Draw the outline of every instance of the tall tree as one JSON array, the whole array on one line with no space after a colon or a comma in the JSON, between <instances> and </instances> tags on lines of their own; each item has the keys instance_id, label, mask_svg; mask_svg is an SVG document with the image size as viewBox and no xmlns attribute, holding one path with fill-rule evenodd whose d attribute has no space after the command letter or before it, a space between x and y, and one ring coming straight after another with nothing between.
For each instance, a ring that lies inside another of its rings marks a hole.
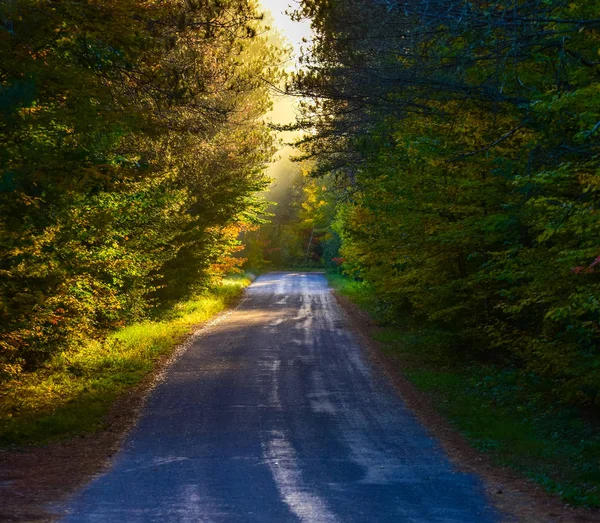
<instances>
[{"instance_id":1,"label":"tall tree","mask_svg":"<svg viewBox=\"0 0 600 523\"><path fill-rule=\"evenodd\" d=\"M307 98L300 126L310 131L301 144L306 155L319 161L314 176L327 174L335 179L340 199L333 227L341 235L346 270L373 283L396 317L407 309L423 323L442 329L451 348L482 357L510 359L552 383L560 399L587 405L600 404L598 271L598 162L600 107L597 52L600 26L598 1L581 3L499 0L482 4L447 0L405 2L365 0L338 1L304 0L295 16L311 18L316 35L305 70L290 84L289 91Z\"/></svg>"},{"instance_id":2,"label":"tall tree","mask_svg":"<svg viewBox=\"0 0 600 523\"><path fill-rule=\"evenodd\" d=\"M0 112L0 341L2 373L9 377L88 336L95 336L146 313L157 297L177 298L207 279L233 247L230 229L235 223L251 221L262 205L254 196L266 183L262 168L272 154L271 136L262 118L269 105L268 83L277 81L278 52L261 33L262 22L254 0L223 0L210 2L135 0L40 2L32 0L11 0L0 5Z\"/></svg>"}]
</instances>

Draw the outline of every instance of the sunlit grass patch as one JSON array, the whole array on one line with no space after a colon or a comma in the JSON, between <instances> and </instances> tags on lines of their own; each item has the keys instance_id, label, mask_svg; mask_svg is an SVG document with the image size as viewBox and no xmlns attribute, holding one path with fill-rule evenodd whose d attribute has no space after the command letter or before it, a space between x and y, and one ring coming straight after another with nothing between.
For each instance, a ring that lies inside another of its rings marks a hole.
<instances>
[{"instance_id":1,"label":"sunlit grass patch","mask_svg":"<svg viewBox=\"0 0 600 523\"><path fill-rule=\"evenodd\" d=\"M379 301L376 297L375 293L371 286L364 282L355 281L337 273L327 273L326 276L330 286L341 294L347 297L374 317L376 317L378 311Z\"/></svg>"},{"instance_id":2,"label":"sunlit grass patch","mask_svg":"<svg viewBox=\"0 0 600 523\"><path fill-rule=\"evenodd\" d=\"M141 322L124 328L112 334L103 342L91 340L84 347L72 352L59 354L38 371L22 374L19 379L3 384L0 389L0 443L5 445L38 442L94 430L100 426L111 404L121 393L140 382L154 367L158 359L173 350L198 325L208 320L227 306L251 281L246 278L224 279L223 284L200 295L175 305L172 309L163 313L161 320Z\"/></svg>"}]
</instances>

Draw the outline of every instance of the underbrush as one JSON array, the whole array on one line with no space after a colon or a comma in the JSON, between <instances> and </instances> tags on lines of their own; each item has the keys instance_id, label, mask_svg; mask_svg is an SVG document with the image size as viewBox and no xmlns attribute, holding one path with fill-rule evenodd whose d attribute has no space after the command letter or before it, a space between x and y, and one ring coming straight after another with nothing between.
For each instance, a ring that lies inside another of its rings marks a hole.
<instances>
[{"instance_id":1,"label":"underbrush","mask_svg":"<svg viewBox=\"0 0 600 523\"><path fill-rule=\"evenodd\" d=\"M119 395L139 382L153 370L158 359L169 354L196 327L227 307L250 282L250 278L226 278L222 284L162 312L159 318L131 325L113 333L103 342L91 340L82 348L60 354L34 372L23 373L16 379L0 385L0 444L6 445L38 443L95 430L101 426L110 406Z\"/></svg>"},{"instance_id":2,"label":"underbrush","mask_svg":"<svg viewBox=\"0 0 600 523\"><path fill-rule=\"evenodd\" d=\"M489 454L497 464L515 469L571 505L600 508L600 422L564 403L557 402L551 393L551 385L533 374L508 365L491 365L458 357L447 349L441 332L417 327L407 328L384 324L376 337L388 355L402 365L404 374L421 390L431 396L437 409L468 438L471 445ZM382 306L370 285L335 274L327 276L332 287L368 312L375 319L381 319Z\"/></svg>"}]
</instances>

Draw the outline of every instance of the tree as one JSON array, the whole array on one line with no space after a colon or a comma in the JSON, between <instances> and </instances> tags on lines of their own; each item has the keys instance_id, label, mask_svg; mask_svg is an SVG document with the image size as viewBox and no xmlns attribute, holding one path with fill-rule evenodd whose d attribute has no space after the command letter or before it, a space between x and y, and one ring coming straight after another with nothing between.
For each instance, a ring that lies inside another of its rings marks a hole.
<instances>
[{"instance_id":1,"label":"tree","mask_svg":"<svg viewBox=\"0 0 600 523\"><path fill-rule=\"evenodd\" d=\"M305 156L319 163L313 175L332 177L338 197L336 217L331 224L341 237L341 256L347 271L372 283L390 307L392 318L410 313L419 324L441 329L451 350L493 361L509 361L550 382L561 400L593 406L600 403L598 337L599 322L597 257L598 145L600 110L596 55L600 26L597 3L534 2L397 2L305 0L295 16L310 18L316 34L305 68L288 87L290 92L307 98L300 126L308 131L301 143Z\"/></svg>"},{"instance_id":2,"label":"tree","mask_svg":"<svg viewBox=\"0 0 600 523\"><path fill-rule=\"evenodd\" d=\"M242 227L262 212L262 204L254 195L267 184L262 169L272 154L271 135L261 117L269 107L268 83L278 81L278 51L260 34L262 21L254 0L227 0L216 2L162 2L129 0L45 2L13 0L0 5L3 24L0 30L0 112L0 340L2 373L8 378L89 336L97 336L147 313L158 299L177 299L205 282L219 267L226 269L234 244L231 227Z\"/></svg>"}]
</instances>

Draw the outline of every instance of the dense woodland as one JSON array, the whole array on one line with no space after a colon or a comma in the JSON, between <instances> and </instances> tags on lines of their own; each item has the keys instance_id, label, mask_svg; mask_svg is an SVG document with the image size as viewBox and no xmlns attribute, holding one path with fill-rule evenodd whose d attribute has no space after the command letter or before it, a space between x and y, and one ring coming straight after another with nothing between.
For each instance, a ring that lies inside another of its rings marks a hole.
<instances>
[{"instance_id":1,"label":"dense woodland","mask_svg":"<svg viewBox=\"0 0 600 523\"><path fill-rule=\"evenodd\" d=\"M286 75L289 56L263 16L257 0L3 0L0 9L0 445L38 443L97 430L105 422L113 401L153 372L196 327L232 303L252 278L223 278L231 272L326 268L331 283L375 317L384 355L415 387L428 393L439 412L498 463L515 468L568 503L600 508L600 0L297 0L290 15L310 23L314 32L295 73ZM297 162L279 188L270 192L267 170L286 132L294 132ZM269 114L276 91L298 100L299 114L295 125L270 126Z\"/></svg>"},{"instance_id":2,"label":"dense woodland","mask_svg":"<svg viewBox=\"0 0 600 523\"><path fill-rule=\"evenodd\" d=\"M296 263L319 260L375 287L388 321L424 328L436 333L428 342L442 345L458 358L473 359L522 369L547 397L597 411L600 406L600 176L600 3L596 0L565 2L558 0L471 2L440 0L343 0L305 0L294 16L310 19L316 35L300 72L288 86L288 92L302 99L302 116L297 127L305 130L300 160L310 160L311 171L295 201L295 224L306 250L311 231L317 235L309 257L295 255Z\"/></svg>"},{"instance_id":3,"label":"dense woodland","mask_svg":"<svg viewBox=\"0 0 600 523\"><path fill-rule=\"evenodd\" d=\"M273 154L273 137L263 118L270 105L268 86L279 81L280 52L265 35L264 23L254 0L189 1L185 0L67 0L61 1L11 0L0 3L0 318L0 378L9 379L90 338L102 338L108 331L148 316L155 307L182 298L242 262L234 255L239 249L239 232L255 225L265 206L258 194L268 184L263 170Z\"/></svg>"},{"instance_id":4,"label":"dense woodland","mask_svg":"<svg viewBox=\"0 0 600 523\"><path fill-rule=\"evenodd\" d=\"M441 343L457 356L519 367L541 382L557 399L597 411L600 404L600 223L598 215L600 131L600 2L543 0L476 3L451 0L303 0L293 16L311 21L315 36L286 92L302 101L298 124L281 129L305 131L298 145L303 167L285 200L270 214L261 195L268 183L263 169L274 153L273 137L264 117L270 106L269 89L281 81L281 51L269 41L255 1L130 0L41 2L33 0L12 0L1 3L0 53L0 367L2 379L11 378L67 348L147 316L157 307L178 300L243 263L240 240L245 241L249 267L330 266L374 286L388 321L432 327Z\"/></svg>"}]
</instances>

